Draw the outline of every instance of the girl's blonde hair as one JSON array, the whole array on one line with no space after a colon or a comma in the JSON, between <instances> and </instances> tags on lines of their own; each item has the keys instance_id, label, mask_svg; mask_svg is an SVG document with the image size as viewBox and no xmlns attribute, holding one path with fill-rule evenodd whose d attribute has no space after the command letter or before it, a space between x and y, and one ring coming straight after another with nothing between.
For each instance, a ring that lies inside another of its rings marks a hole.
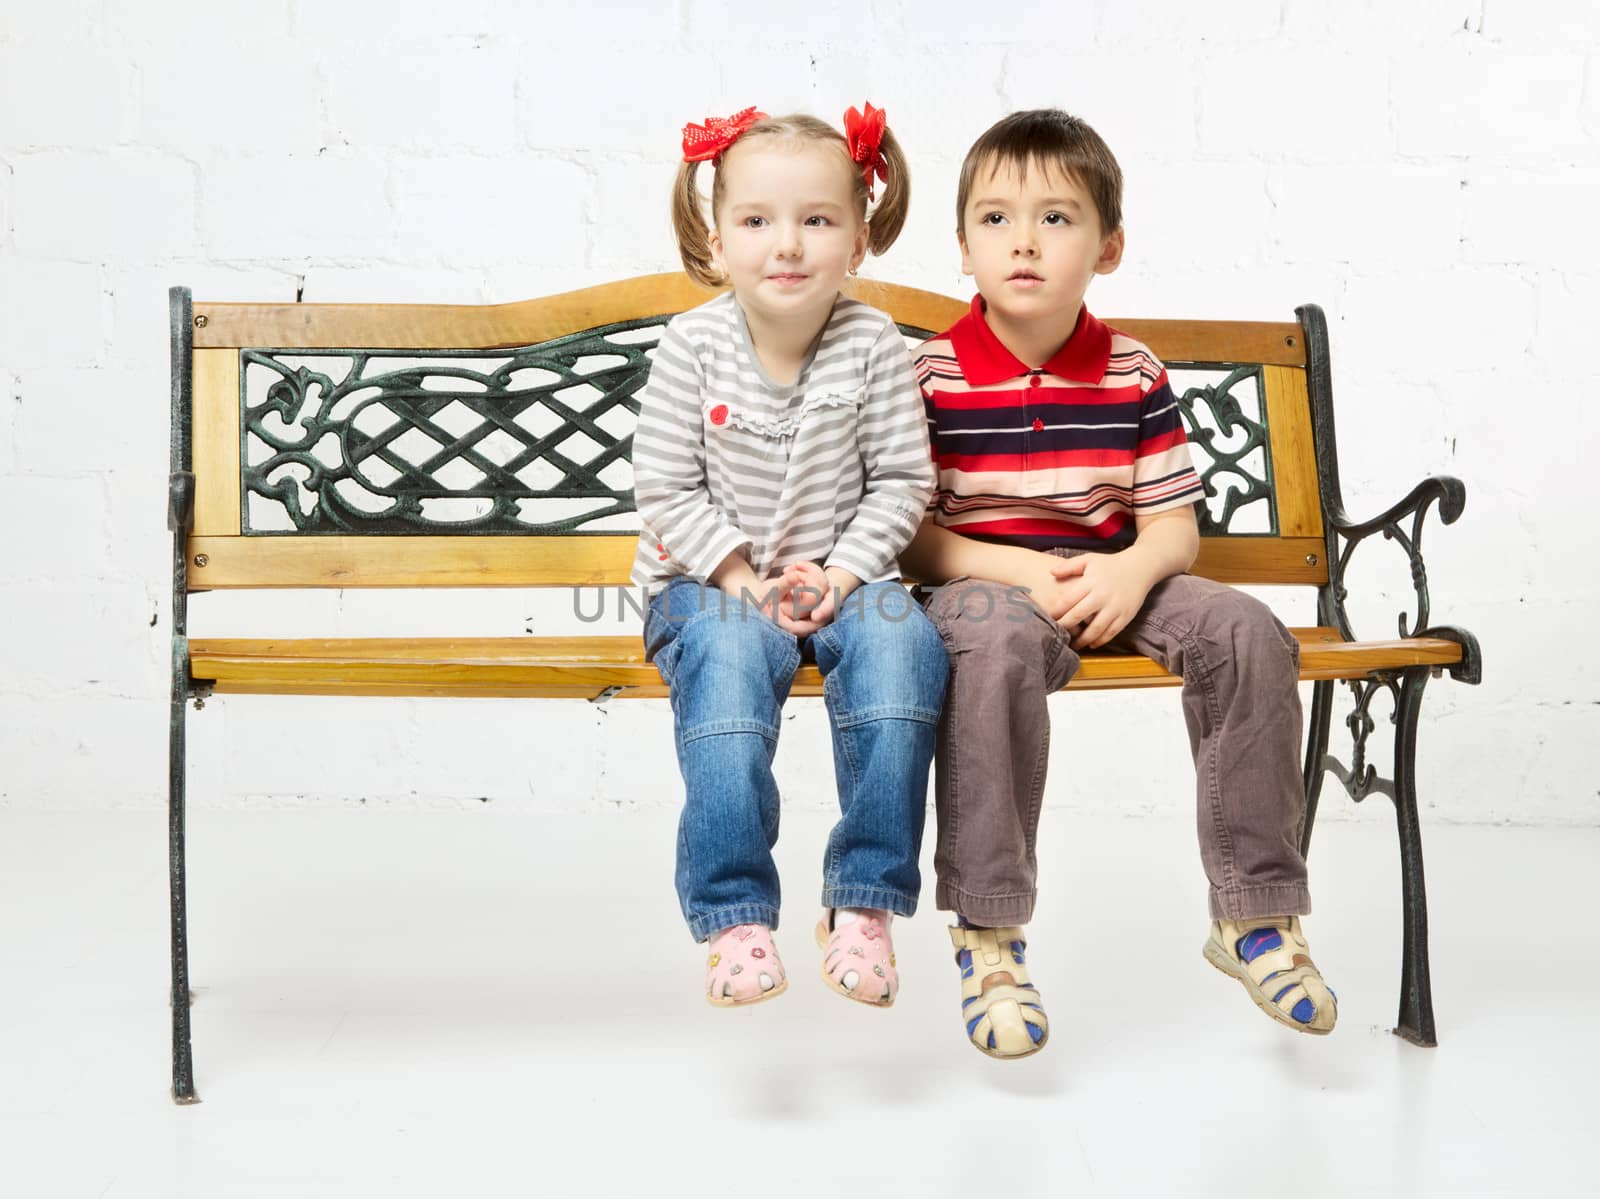
<instances>
[{"instance_id":1,"label":"girl's blonde hair","mask_svg":"<svg viewBox=\"0 0 1600 1199\"><path fill-rule=\"evenodd\" d=\"M903 228L909 205L909 175L905 157L893 133L885 127L880 148L886 167L883 195L868 218L868 191L863 164L852 161L845 137L829 123L804 113L765 118L755 123L724 150L718 165L737 149L761 138L783 138L792 141L815 141L837 145L843 167L850 172L857 215L867 226L869 252L879 256L889 249ZM705 219L703 201L695 180L699 162L681 163L672 192L672 218L684 268L691 278L704 286L719 287L728 281L713 265L710 243L711 229ZM724 170L716 170L710 199L713 224L725 195Z\"/></svg>"}]
</instances>

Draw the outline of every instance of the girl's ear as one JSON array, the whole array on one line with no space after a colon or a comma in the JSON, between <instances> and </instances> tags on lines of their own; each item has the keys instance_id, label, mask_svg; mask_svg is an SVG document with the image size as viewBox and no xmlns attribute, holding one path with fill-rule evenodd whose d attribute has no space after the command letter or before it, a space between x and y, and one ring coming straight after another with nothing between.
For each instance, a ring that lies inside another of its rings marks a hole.
<instances>
[{"instance_id":1,"label":"girl's ear","mask_svg":"<svg viewBox=\"0 0 1600 1199\"><path fill-rule=\"evenodd\" d=\"M862 222L857 229L849 262L849 271L853 275L863 262L867 252L870 235L870 227L866 222Z\"/></svg>"},{"instance_id":2,"label":"girl's ear","mask_svg":"<svg viewBox=\"0 0 1600 1199\"><path fill-rule=\"evenodd\" d=\"M718 273L725 278L727 274L726 264L724 260L722 243L718 232L713 228L709 233L707 242L712 264Z\"/></svg>"}]
</instances>

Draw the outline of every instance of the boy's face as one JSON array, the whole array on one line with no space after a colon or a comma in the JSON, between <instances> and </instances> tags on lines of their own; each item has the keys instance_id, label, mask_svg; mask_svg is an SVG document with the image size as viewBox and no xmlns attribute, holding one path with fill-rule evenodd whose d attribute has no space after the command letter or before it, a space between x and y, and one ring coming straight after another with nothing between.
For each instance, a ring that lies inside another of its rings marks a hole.
<instances>
[{"instance_id":1,"label":"boy's face","mask_svg":"<svg viewBox=\"0 0 1600 1199\"><path fill-rule=\"evenodd\" d=\"M1067 324L1063 337L1070 334L1090 282L1096 274L1108 274L1120 264L1123 248L1123 231L1102 231L1093 199L1081 185L1050 166L1033 161L1023 179L1013 164L981 167L975 176L958 237L961 247L963 272L974 276L977 287L986 303L991 325L1001 335L1046 323Z\"/></svg>"}]
</instances>

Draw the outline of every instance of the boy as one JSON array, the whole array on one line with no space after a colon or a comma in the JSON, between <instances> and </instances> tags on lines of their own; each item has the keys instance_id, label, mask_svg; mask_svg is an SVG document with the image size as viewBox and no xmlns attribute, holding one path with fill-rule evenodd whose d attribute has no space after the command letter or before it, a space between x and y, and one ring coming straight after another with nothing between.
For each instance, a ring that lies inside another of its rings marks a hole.
<instances>
[{"instance_id":1,"label":"boy","mask_svg":"<svg viewBox=\"0 0 1600 1199\"><path fill-rule=\"evenodd\" d=\"M1204 956L1240 981L1263 1011L1300 1032L1327 1033L1336 1019L1334 1000L1311 961L1297 918L1311 909L1299 841L1303 817L1297 644L1262 604L1225 586L1185 574L1199 549L1193 505L1203 497L1164 367L1144 346L1098 322L1082 304L1091 278L1117 269L1123 252L1120 168L1108 147L1087 124L1058 110L1032 110L1005 117L972 145L961 170L957 207L961 261L979 289L968 316L922 346L915 359L929 417L938 482L926 519L900 561L908 574L941 586L927 608L949 650L951 669L936 758L937 904L959 916L951 933L963 979L963 1012L970 1041L990 1057L1022 1057L1044 1046L1049 1024L1025 969L1023 929L1035 902L1035 839L1050 735L1046 697L1074 676L1081 651L1111 644L1148 655L1183 678L1183 704L1197 771L1200 841L1213 923Z\"/></svg>"}]
</instances>

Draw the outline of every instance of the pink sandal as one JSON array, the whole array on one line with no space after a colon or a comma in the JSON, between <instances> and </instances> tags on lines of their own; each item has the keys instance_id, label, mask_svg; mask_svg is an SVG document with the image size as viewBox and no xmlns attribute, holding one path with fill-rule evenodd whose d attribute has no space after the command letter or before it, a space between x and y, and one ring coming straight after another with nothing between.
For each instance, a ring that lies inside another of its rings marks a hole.
<instances>
[{"instance_id":1,"label":"pink sandal","mask_svg":"<svg viewBox=\"0 0 1600 1199\"><path fill-rule=\"evenodd\" d=\"M708 940L706 991L708 1001L715 1006L747 1005L761 1002L781 994L788 987L785 971L779 959L768 927L756 924L743 924L724 929Z\"/></svg>"},{"instance_id":2,"label":"pink sandal","mask_svg":"<svg viewBox=\"0 0 1600 1199\"><path fill-rule=\"evenodd\" d=\"M898 990L898 977L889 925L889 912L864 908L853 922L835 927L834 909L825 909L816 929L817 944L824 950L821 972L829 986L845 997L871 1006L887 1008L893 1004Z\"/></svg>"}]
</instances>

